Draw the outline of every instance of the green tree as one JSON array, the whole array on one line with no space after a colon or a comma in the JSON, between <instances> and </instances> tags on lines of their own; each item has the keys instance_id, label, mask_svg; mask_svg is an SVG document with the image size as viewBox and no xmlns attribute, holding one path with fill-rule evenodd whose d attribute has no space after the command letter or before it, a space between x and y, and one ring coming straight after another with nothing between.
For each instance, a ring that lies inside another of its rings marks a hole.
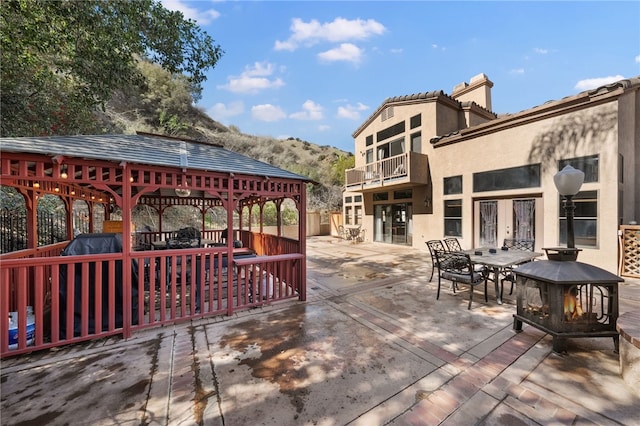
<instances>
[{"instance_id":1,"label":"green tree","mask_svg":"<svg viewBox=\"0 0 640 426\"><path fill-rule=\"evenodd\" d=\"M143 106L146 112L151 116L157 116L164 113L167 117L175 116L182 117L188 115L194 102L193 93L188 80L183 74L173 74L162 68L158 65L145 61L140 61L138 68L145 79L146 85L141 89L140 98L140 102Z\"/></svg>"},{"instance_id":2,"label":"green tree","mask_svg":"<svg viewBox=\"0 0 640 426\"><path fill-rule=\"evenodd\" d=\"M175 136L179 134L188 128L187 124L180 120L180 118L175 114L168 118L168 114L164 110L160 112L159 121L160 124L167 134Z\"/></svg>"},{"instance_id":3,"label":"green tree","mask_svg":"<svg viewBox=\"0 0 640 426\"><path fill-rule=\"evenodd\" d=\"M346 156L341 154L332 164L331 170L332 172L331 179L331 183L335 185L343 186L345 183L345 170L351 168L355 168L355 157L351 155Z\"/></svg>"},{"instance_id":4,"label":"green tree","mask_svg":"<svg viewBox=\"0 0 640 426\"><path fill-rule=\"evenodd\" d=\"M43 0L3 0L0 4L0 59L2 64L0 84L1 117L0 136L25 136L95 132L98 125L93 113L97 107L107 102L115 90L143 84L145 79L136 67L139 57L160 65L172 74L185 74L193 100L201 98L201 83L206 80L205 72L216 65L223 53L222 49L191 20L185 20L181 12L167 10L156 0L111 1L107 0L58 1Z\"/></svg>"}]
</instances>

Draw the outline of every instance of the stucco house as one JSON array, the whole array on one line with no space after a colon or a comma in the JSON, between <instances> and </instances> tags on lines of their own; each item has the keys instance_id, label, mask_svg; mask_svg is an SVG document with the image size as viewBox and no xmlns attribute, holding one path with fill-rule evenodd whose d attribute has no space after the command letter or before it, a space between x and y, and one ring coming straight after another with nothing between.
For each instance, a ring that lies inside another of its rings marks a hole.
<instances>
[{"instance_id":1,"label":"stucco house","mask_svg":"<svg viewBox=\"0 0 640 426\"><path fill-rule=\"evenodd\" d=\"M504 238L534 238L536 252L548 247L563 247L566 243L566 221L563 201L554 185L553 176L567 164L583 171L586 179L575 198L575 246L581 249L579 260L615 272L618 267L618 226L640 221L640 76L624 80L515 113L499 115L492 111L491 92L493 84L486 75L480 74L454 87L451 94L439 91L387 98L353 133L356 160L354 168L346 171L343 214L345 226L361 225L367 241L406 245L424 249L427 240L457 237L464 248L501 245Z\"/></svg>"}]
</instances>

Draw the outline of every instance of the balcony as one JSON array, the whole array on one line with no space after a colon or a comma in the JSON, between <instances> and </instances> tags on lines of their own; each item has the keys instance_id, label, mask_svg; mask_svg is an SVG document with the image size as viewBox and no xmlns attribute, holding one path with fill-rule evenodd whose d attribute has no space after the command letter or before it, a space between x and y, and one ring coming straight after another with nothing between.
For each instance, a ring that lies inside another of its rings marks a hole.
<instances>
[{"instance_id":1,"label":"balcony","mask_svg":"<svg viewBox=\"0 0 640 426\"><path fill-rule=\"evenodd\" d=\"M423 185L428 183L428 155L412 152L408 152L397 156L386 158L363 166L345 170L345 184L347 191L359 191L369 189L376 189L385 186L415 184Z\"/></svg>"}]
</instances>

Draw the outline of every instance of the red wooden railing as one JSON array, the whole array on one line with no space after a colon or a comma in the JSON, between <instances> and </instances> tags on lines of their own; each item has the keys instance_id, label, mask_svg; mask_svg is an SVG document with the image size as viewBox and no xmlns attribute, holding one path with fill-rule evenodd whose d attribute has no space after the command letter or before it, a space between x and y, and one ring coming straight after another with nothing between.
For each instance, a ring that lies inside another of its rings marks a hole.
<instances>
[{"instance_id":1,"label":"red wooden railing","mask_svg":"<svg viewBox=\"0 0 640 426\"><path fill-rule=\"evenodd\" d=\"M231 251L226 247L197 248L169 250L133 251L126 260L121 253L77 256L59 256L65 244L21 252L23 257L3 256L0 265L0 356L4 357L117 334L129 337L133 331L213 315L231 315L235 311L279 300L306 297L306 277L302 274L304 255L295 252L301 247L298 241L241 231L240 235L245 247ZM10 324L12 333L17 331L17 342L9 342ZM9 315L16 312L18 317L9 322ZM252 242L259 242L259 246L252 247ZM251 252L259 256L246 257Z\"/></svg>"}]
</instances>

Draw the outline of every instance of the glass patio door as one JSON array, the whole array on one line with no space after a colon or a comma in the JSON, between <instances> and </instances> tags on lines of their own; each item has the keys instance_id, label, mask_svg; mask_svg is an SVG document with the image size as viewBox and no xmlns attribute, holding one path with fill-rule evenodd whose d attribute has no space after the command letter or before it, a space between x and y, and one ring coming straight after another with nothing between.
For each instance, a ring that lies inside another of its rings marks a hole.
<instances>
[{"instance_id":1,"label":"glass patio door","mask_svg":"<svg viewBox=\"0 0 640 426\"><path fill-rule=\"evenodd\" d=\"M475 236L475 247L500 247L505 239L517 239L536 240L536 206L542 199L530 198L528 199L508 199L476 201L474 222Z\"/></svg>"},{"instance_id":2,"label":"glass patio door","mask_svg":"<svg viewBox=\"0 0 640 426\"><path fill-rule=\"evenodd\" d=\"M497 241L498 237L498 201L481 201L479 205L480 223L479 247L497 247L498 245Z\"/></svg>"},{"instance_id":3,"label":"glass patio door","mask_svg":"<svg viewBox=\"0 0 640 426\"><path fill-rule=\"evenodd\" d=\"M404 245L411 244L412 220L412 213L411 204L403 203L398 204L382 205L374 205L374 236L373 241Z\"/></svg>"},{"instance_id":4,"label":"glass patio door","mask_svg":"<svg viewBox=\"0 0 640 426\"><path fill-rule=\"evenodd\" d=\"M381 242L392 243L392 236L391 232L392 228L392 205L374 205L374 236L373 240L376 242Z\"/></svg>"}]
</instances>

